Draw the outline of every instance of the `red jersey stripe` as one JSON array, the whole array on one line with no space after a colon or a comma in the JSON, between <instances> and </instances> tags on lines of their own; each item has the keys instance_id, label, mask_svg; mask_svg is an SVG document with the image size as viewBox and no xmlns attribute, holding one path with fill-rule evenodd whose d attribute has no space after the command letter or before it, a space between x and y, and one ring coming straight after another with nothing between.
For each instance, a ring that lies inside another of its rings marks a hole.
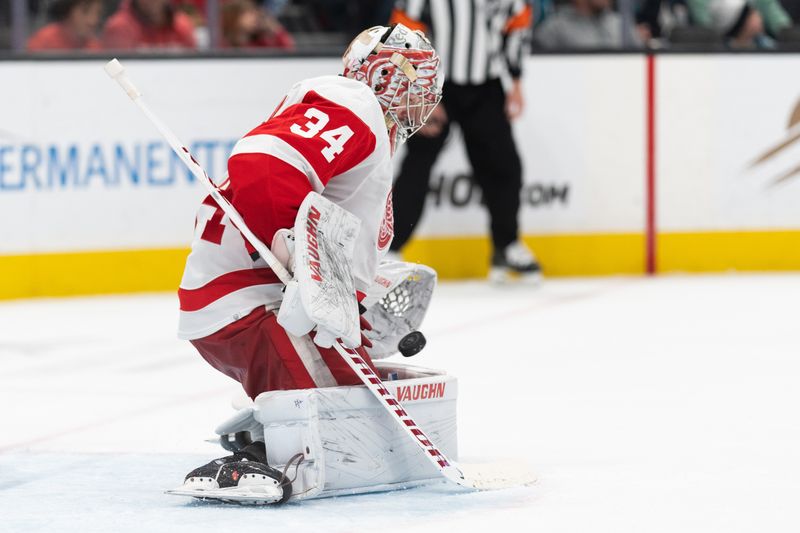
<instances>
[{"instance_id":1,"label":"red jersey stripe","mask_svg":"<svg viewBox=\"0 0 800 533\"><path fill-rule=\"evenodd\" d=\"M181 311L191 312L200 310L226 295L240 289L257 285L282 283L270 268L260 268L235 271L224 274L212 280L204 286L193 289L179 288L178 293Z\"/></svg>"},{"instance_id":2,"label":"red jersey stripe","mask_svg":"<svg viewBox=\"0 0 800 533\"><path fill-rule=\"evenodd\" d=\"M298 169L273 155L261 153L240 153L229 158L228 166L231 186L225 191L231 202L253 232L262 242L269 245L276 231L282 228L293 228L299 205L312 189L308 177Z\"/></svg>"}]
</instances>

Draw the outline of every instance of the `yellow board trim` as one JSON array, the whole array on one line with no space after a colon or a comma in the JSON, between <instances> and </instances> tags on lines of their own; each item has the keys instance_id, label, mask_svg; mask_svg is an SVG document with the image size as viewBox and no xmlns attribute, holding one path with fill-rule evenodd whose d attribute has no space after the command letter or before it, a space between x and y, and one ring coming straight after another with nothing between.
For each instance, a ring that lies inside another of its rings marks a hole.
<instances>
[{"instance_id":1,"label":"yellow board trim","mask_svg":"<svg viewBox=\"0 0 800 533\"><path fill-rule=\"evenodd\" d=\"M657 238L657 267L659 272L715 272L732 270L745 271L777 271L800 270L800 231L794 230L774 231L757 231L679 232L659 234Z\"/></svg>"},{"instance_id":2,"label":"yellow board trim","mask_svg":"<svg viewBox=\"0 0 800 533\"><path fill-rule=\"evenodd\" d=\"M0 256L0 299L35 297L49 297L158 291L177 291L189 249L157 249L153 250L115 251Z\"/></svg>"},{"instance_id":3,"label":"yellow board trim","mask_svg":"<svg viewBox=\"0 0 800 533\"><path fill-rule=\"evenodd\" d=\"M47 297L177 290L189 250L184 248L0 256L0 299ZM773 271L800 270L800 230L766 231L661 233L657 239L657 263L659 272ZM544 268L544 276L584 276L644 273L645 235L636 233L607 233L603 234L531 235L523 240L536 253ZM406 260L428 264L436 269L442 279L484 278L488 273L491 247L488 238L466 237L421 238L411 241L402 254Z\"/></svg>"},{"instance_id":4,"label":"yellow board trim","mask_svg":"<svg viewBox=\"0 0 800 533\"><path fill-rule=\"evenodd\" d=\"M523 240L535 253L542 265L544 276L583 276L621 274L640 274L644 272L644 255L645 243L643 234L622 233L618 234L588 234L527 236ZM403 259L429 265L437 271L442 279L477 278L487 277L491 252L491 244L488 238L427 238L412 240L403 251Z\"/></svg>"}]
</instances>

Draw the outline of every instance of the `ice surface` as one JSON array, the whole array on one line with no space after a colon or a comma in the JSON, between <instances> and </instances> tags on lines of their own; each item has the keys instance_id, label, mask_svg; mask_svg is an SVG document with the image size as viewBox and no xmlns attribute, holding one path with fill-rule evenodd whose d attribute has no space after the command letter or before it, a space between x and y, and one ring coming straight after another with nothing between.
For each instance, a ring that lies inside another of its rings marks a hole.
<instances>
[{"instance_id":1,"label":"ice surface","mask_svg":"<svg viewBox=\"0 0 800 533\"><path fill-rule=\"evenodd\" d=\"M0 531L157 532L205 531L358 532L376 528L382 531L579 532L795 532L800 530L800 352L797 303L800 296L800 274L549 280L540 288L495 288L478 282L445 284L438 288L424 329L429 347L408 362L445 369L459 377L459 437L461 456L476 460L525 456L540 476L535 487L490 493L462 493L441 485L399 492L304 502L279 508L245 508L208 504L162 495L162 490L177 485L188 470L224 452L204 440L227 415L239 386L207 366L188 344L175 338L177 303L173 294L22 301L0 303Z\"/></svg>"}]
</instances>

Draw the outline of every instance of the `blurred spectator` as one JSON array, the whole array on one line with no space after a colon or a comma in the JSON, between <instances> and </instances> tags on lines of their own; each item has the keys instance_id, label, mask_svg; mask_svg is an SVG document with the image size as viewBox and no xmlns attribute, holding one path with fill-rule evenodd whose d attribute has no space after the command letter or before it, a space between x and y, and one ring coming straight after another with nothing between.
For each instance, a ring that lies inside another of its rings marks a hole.
<instances>
[{"instance_id":1,"label":"blurred spectator","mask_svg":"<svg viewBox=\"0 0 800 533\"><path fill-rule=\"evenodd\" d=\"M560 0L556 1L552 0L529 0L533 10L533 22L535 26L541 25L547 18L555 12L555 3L560 3Z\"/></svg>"},{"instance_id":2,"label":"blurred spectator","mask_svg":"<svg viewBox=\"0 0 800 533\"><path fill-rule=\"evenodd\" d=\"M759 48L774 48L774 42L764 34L764 25L760 13L744 0L711 0L708 6L708 10L712 27L724 37L727 46L738 49Z\"/></svg>"},{"instance_id":3,"label":"blurred spectator","mask_svg":"<svg viewBox=\"0 0 800 533\"><path fill-rule=\"evenodd\" d=\"M196 47L203 50L210 48L211 44L210 40L211 38L207 25L206 14L206 0L171 0L171 4L176 11L183 13L188 16L194 27L194 35Z\"/></svg>"},{"instance_id":4,"label":"blurred spectator","mask_svg":"<svg viewBox=\"0 0 800 533\"><path fill-rule=\"evenodd\" d=\"M663 45L659 40L664 38L676 27L683 27L689 24L688 10L685 0L639 0L636 12L637 30L641 39L650 46L657 47Z\"/></svg>"},{"instance_id":5,"label":"blurred spectator","mask_svg":"<svg viewBox=\"0 0 800 533\"><path fill-rule=\"evenodd\" d=\"M346 0L296 0L296 3L303 6L305 10L314 20L314 25L324 32L341 32L345 31L349 34L354 32L351 27L355 24L354 15L351 11L351 4Z\"/></svg>"},{"instance_id":6,"label":"blurred spectator","mask_svg":"<svg viewBox=\"0 0 800 533\"><path fill-rule=\"evenodd\" d=\"M357 21L362 27L366 27L374 25L382 25L390 18L394 5L394 0L359 0L357 3L359 16Z\"/></svg>"},{"instance_id":7,"label":"blurred spectator","mask_svg":"<svg viewBox=\"0 0 800 533\"><path fill-rule=\"evenodd\" d=\"M193 23L185 13L175 10L168 0L123 0L118 10L107 20L103 34L103 43L106 48L118 50L145 49L192 49L196 48Z\"/></svg>"},{"instance_id":8,"label":"blurred spectator","mask_svg":"<svg viewBox=\"0 0 800 533\"><path fill-rule=\"evenodd\" d=\"M290 0L263 0L262 5L267 11L275 16L279 16L288 2Z\"/></svg>"},{"instance_id":9,"label":"blurred spectator","mask_svg":"<svg viewBox=\"0 0 800 533\"><path fill-rule=\"evenodd\" d=\"M781 4L779 0L751 0L748 4L759 13L765 30L774 37L778 35L781 31L792 26L792 20L787 12ZM706 27L716 27L712 14L712 4L719 4L718 0L687 0L691 19L694 24Z\"/></svg>"},{"instance_id":10,"label":"blurred spectator","mask_svg":"<svg viewBox=\"0 0 800 533\"><path fill-rule=\"evenodd\" d=\"M206 23L206 0L172 0L171 4L175 10L185 13L196 26L204 26Z\"/></svg>"},{"instance_id":11,"label":"blurred spectator","mask_svg":"<svg viewBox=\"0 0 800 533\"><path fill-rule=\"evenodd\" d=\"M221 17L224 46L237 48L258 47L268 47L288 49L294 48L294 42L291 36L272 14L260 8L251 0L229 0L223 4Z\"/></svg>"},{"instance_id":12,"label":"blurred spectator","mask_svg":"<svg viewBox=\"0 0 800 533\"><path fill-rule=\"evenodd\" d=\"M395 0L291 0L293 5L304 8L314 20L312 25L326 32L338 32L350 35L355 35L365 27L384 24L389 19Z\"/></svg>"},{"instance_id":13,"label":"blurred spectator","mask_svg":"<svg viewBox=\"0 0 800 533\"><path fill-rule=\"evenodd\" d=\"M785 0L782 4L788 15L792 21L796 22L800 21L800 1L796 0Z\"/></svg>"},{"instance_id":14,"label":"blurred spectator","mask_svg":"<svg viewBox=\"0 0 800 533\"><path fill-rule=\"evenodd\" d=\"M59 50L100 50L101 46L96 34L100 24L103 8L103 0L55 0L49 7L48 14L52 22L38 30L27 42L27 50L32 51Z\"/></svg>"},{"instance_id":15,"label":"blurred spectator","mask_svg":"<svg viewBox=\"0 0 800 533\"><path fill-rule=\"evenodd\" d=\"M623 21L621 15L611 10L611 0L571 0L569 5L558 6L555 13L537 28L534 33L534 40L540 47L548 49L569 48L623 48L625 41L623 37ZM641 46L641 39L634 32L633 25L627 41L638 47Z\"/></svg>"}]
</instances>

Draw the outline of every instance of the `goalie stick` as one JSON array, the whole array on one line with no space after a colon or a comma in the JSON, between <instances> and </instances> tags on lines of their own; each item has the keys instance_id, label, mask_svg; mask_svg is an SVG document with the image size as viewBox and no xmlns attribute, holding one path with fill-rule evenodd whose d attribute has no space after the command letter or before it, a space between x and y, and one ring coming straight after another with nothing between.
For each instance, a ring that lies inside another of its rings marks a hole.
<instances>
[{"instance_id":1,"label":"goalie stick","mask_svg":"<svg viewBox=\"0 0 800 533\"><path fill-rule=\"evenodd\" d=\"M386 387L378 376L356 351L346 347L338 340L333 344L336 350L392 417L423 452L428 461L449 481L462 487L481 490L488 490L523 484L517 481L511 482L509 475L500 473L497 468L479 469L467 476L458 465L451 462L425 434ZM192 173L205 187L218 205L284 284L288 284L293 278L264 243L251 231L234 207L222 196L205 171L197 162L186 147L168 127L153 113L142 99L140 92L128 78L122 65L117 59L112 59L104 67L107 74L116 81L133 101L154 125L182 161Z\"/></svg>"}]
</instances>

